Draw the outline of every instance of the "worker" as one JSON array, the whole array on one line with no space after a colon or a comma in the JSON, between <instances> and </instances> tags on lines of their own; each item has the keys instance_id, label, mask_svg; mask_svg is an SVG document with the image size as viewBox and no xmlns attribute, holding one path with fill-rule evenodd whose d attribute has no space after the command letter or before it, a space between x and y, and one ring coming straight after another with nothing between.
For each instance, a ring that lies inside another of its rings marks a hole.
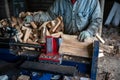
<instances>
[{"instance_id":1,"label":"worker","mask_svg":"<svg viewBox=\"0 0 120 80\"><path fill-rule=\"evenodd\" d=\"M47 12L40 12L40 13L33 16L28 16L25 18L27 22L35 21L36 22L47 21L52 20L59 16L62 16L63 17L64 27L64 33L67 34L74 35L78 35L78 40L80 41L84 41L86 39L94 36L98 30L99 27L102 19L101 16L101 12L100 5L98 0L55 0L54 4L49 8Z\"/></svg>"}]
</instances>

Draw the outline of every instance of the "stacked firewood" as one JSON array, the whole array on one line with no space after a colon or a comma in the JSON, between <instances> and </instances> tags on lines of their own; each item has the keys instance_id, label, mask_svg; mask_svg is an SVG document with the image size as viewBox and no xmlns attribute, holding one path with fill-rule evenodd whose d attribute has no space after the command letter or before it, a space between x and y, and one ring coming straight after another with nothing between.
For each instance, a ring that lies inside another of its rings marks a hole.
<instances>
[{"instance_id":1,"label":"stacked firewood","mask_svg":"<svg viewBox=\"0 0 120 80\"><path fill-rule=\"evenodd\" d=\"M46 36L50 36L55 33L58 33L63 31L63 25L64 27L63 22L63 20L61 16L59 16L55 19L51 21L43 22L37 23L39 22L33 22L29 23L29 24L24 22L25 17L29 15L33 15L32 16L40 12L33 12L35 13L29 12L22 12L18 15L20 16L16 18L17 17L11 17L10 19L10 23L6 20L8 19L2 19L0 22L0 28L4 28L10 26L16 29L17 31L17 33L14 37L15 40L20 42L23 43L29 43L34 44L45 43L45 38ZM4 32L2 31L0 35L4 34Z\"/></svg>"}]
</instances>

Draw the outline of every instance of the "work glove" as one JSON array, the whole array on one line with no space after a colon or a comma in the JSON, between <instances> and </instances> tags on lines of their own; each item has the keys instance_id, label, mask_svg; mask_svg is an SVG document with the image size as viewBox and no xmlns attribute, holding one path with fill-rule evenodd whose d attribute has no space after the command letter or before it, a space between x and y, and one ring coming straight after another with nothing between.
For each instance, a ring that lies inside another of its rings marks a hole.
<instances>
[{"instance_id":1,"label":"work glove","mask_svg":"<svg viewBox=\"0 0 120 80\"><path fill-rule=\"evenodd\" d=\"M86 41L84 40L91 37L91 36L89 32L87 31L83 31L79 33L81 34L78 35L78 40L81 41Z\"/></svg>"},{"instance_id":2,"label":"work glove","mask_svg":"<svg viewBox=\"0 0 120 80\"><path fill-rule=\"evenodd\" d=\"M33 22L33 16L31 15L29 15L25 17L24 22L24 23L29 24L31 22Z\"/></svg>"}]
</instances>

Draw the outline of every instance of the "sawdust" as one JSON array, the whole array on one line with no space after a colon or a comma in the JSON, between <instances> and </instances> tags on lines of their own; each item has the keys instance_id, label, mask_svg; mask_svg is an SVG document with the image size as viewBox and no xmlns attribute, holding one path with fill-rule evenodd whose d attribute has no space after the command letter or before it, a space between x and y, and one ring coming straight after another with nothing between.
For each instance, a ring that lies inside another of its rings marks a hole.
<instances>
[{"instance_id":1,"label":"sawdust","mask_svg":"<svg viewBox=\"0 0 120 80\"><path fill-rule=\"evenodd\" d=\"M105 56L101 58L98 59L98 71L97 80L120 80L120 75L119 77L120 73L120 28L116 27L112 27L106 28L104 26L103 31L102 38L104 39L106 43L105 44L107 45L114 46L114 50L110 53L104 53Z\"/></svg>"}]
</instances>

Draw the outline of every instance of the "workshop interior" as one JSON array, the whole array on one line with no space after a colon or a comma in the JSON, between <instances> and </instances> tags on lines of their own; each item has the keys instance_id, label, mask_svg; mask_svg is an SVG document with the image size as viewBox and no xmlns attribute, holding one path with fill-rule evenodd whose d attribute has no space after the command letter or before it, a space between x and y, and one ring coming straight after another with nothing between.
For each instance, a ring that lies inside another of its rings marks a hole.
<instances>
[{"instance_id":1,"label":"workshop interior","mask_svg":"<svg viewBox=\"0 0 120 80\"><path fill-rule=\"evenodd\" d=\"M79 41L77 35L66 34L64 33L65 27L64 22L64 18L60 15L50 20L46 20L48 18L45 14L54 3L56 1L62 2L62 0L0 0L0 80L119 80L120 68L119 63L120 65L120 8L120 0L94 0L99 2L101 13L101 22L99 26L98 30L94 37L84 41ZM36 22L31 19L30 18L26 24L26 20L28 16L31 17L38 17L36 19L41 20ZM72 1L70 0L63 0L63 2L68 1ZM78 0L74 0L77 1L72 5L76 4ZM71 18L69 16L65 18ZM45 22L41 19L45 19ZM43 17L40 16L42 13ZM58 14L59 12L61 10L58 10ZM36 15L40 14L39 16Z\"/></svg>"}]
</instances>

